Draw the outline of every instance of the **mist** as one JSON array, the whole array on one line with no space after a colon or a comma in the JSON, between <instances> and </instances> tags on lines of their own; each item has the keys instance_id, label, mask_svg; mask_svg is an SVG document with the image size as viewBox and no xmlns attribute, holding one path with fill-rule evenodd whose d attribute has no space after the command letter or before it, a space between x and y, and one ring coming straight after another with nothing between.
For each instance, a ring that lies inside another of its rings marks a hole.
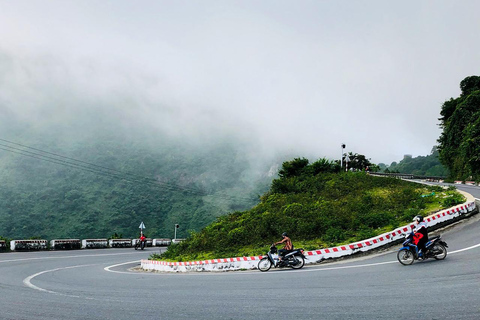
<instances>
[{"instance_id":1,"label":"mist","mask_svg":"<svg viewBox=\"0 0 480 320\"><path fill-rule=\"evenodd\" d=\"M235 146L253 162L270 162L280 155L305 156L313 160L322 157L339 159L341 143L347 143L347 151L365 154L373 163L399 161L405 154L428 155L440 133L437 120L442 102L459 94L459 82L465 77L476 73L480 56L480 45L474 33L480 26L475 14L480 6L475 0L456 3L450 1L389 3L381 1L351 2L302 1L294 5L285 1L171 2L146 1L139 4L126 1L80 2L47 1L40 3L17 1L1 3L0 20L0 131L6 139L14 140L55 129L60 139L90 139L108 131L153 147L166 140L182 145L206 148L225 143Z\"/></svg>"}]
</instances>

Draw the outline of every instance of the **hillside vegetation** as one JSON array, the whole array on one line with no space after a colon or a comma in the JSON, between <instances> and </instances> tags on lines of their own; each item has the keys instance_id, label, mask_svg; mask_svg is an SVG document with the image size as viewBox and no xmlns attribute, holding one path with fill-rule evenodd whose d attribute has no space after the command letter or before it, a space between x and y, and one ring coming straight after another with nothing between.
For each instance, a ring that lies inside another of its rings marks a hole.
<instances>
[{"instance_id":1,"label":"hillside vegetation","mask_svg":"<svg viewBox=\"0 0 480 320\"><path fill-rule=\"evenodd\" d=\"M426 176L447 177L449 176L449 172L447 168L440 163L438 150L434 146L430 155L414 157L407 155L399 162L392 162L388 168L383 164L379 164L380 168L386 173L395 173L393 172L412 174L420 176Z\"/></svg>"},{"instance_id":2,"label":"hillside vegetation","mask_svg":"<svg viewBox=\"0 0 480 320\"><path fill-rule=\"evenodd\" d=\"M0 235L9 238L86 238L109 237L115 233L124 237L138 237L140 221L145 222L147 236L173 238L174 224L180 224L177 237L184 237L192 230L199 230L226 213L250 208L259 202L259 196L267 190L272 178L266 175L269 166L253 168L241 151L235 150L226 143L201 148L191 145L162 142L161 138L153 145L148 145L140 138L98 135L89 139L74 140L64 136L62 141L50 133L15 140L23 145L84 161L79 162L1 141L4 150L0 150Z\"/></svg>"},{"instance_id":3,"label":"hillside vegetation","mask_svg":"<svg viewBox=\"0 0 480 320\"><path fill-rule=\"evenodd\" d=\"M441 162L451 171L451 178L458 180L471 180L480 181L480 76L469 76L460 82L461 95L444 102L441 109L440 126L443 130L438 141L438 147Z\"/></svg>"},{"instance_id":4,"label":"hillside vegetation","mask_svg":"<svg viewBox=\"0 0 480 320\"><path fill-rule=\"evenodd\" d=\"M161 257L154 255L153 259L163 259L180 261L237 256L246 256L263 254L271 243L279 240L282 232L288 232L296 247L311 249L333 246L368 238L407 223L416 215L422 215L463 202L464 198L453 189L448 190L438 187L431 187L391 178L374 177L362 172L339 173L339 166L324 159L311 164L305 159L297 159L284 163L278 178L272 182L270 190L262 196L260 204L247 211L238 211L219 218L199 232L193 232L185 242L172 246Z\"/></svg>"}]
</instances>

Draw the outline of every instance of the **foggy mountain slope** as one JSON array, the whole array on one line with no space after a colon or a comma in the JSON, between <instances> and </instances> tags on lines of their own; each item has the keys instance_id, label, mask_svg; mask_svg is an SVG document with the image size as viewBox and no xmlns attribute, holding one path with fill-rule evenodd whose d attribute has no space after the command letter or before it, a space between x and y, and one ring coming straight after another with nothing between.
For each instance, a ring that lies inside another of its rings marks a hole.
<instances>
[{"instance_id":1,"label":"foggy mountain slope","mask_svg":"<svg viewBox=\"0 0 480 320\"><path fill-rule=\"evenodd\" d=\"M188 148L166 144L157 149L151 149L128 140L99 137L95 139L57 143L48 139L48 145L39 141L23 139L21 145L32 146L39 150L51 150L70 158L62 158L2 141L2 148L10 151L0 150L0 235L10 237L26 237L39 236L49 238L107 237L116 232L128 236L134 236L140 221L145 221L147 235L171 237L172 227L175 223L180 224L179 236L186 236L186 230L199 230L218 216L236 210L246 209L256 204L259 195L267 190L271 177L252 171L249 163L230 146L220 145L207 149ZM70 159L82 159L81 163Z\"/></svg>"},{"instance_id":2,"label":"foggy mountain slope","mask_svg":"<svg viewBox=\"0 0 480 320\"><path fill-rule=\"evenodd\" d=\"M251 130L239 121L232 128L228 119L205 108L186 108L185 103L168 95L168 87L148 78L132 78L128 74L99 65L80 64L72 66L51 57L15 57L2 53L0 57L0 140L0 204L0 236L23 238L38 236L46 238L61 238L106 237L116 232L131 237L137 233L140 221L145 221L147 236L173 237L173 224L180 224L179 237L187 236L187 230L198 230L218 216L236 210L246 209L257 203L259 195L267 190L272 177L267 174L275 160L250 139Z\"/></svg>"}]
</instances>

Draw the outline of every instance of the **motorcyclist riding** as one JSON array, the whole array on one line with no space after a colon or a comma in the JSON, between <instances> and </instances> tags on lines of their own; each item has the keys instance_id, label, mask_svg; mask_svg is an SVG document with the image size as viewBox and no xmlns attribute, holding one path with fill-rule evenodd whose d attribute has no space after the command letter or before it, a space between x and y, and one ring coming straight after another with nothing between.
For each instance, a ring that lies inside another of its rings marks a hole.
<instances>
[{"instance_id":1,"label":"motorcyclist riding","mask_svg":"<svg viewBox=\"0 0 480 320\"><path fill-rule=\"evenodd\" d=\"M421 215L416 215L413 219L415 227L413 231L414 233L414 243L417 247L418 249L419 257L423 257L423 254L425 250L425 245L428 241L428 237L427 224Z\"/></svg>"},{"instance_id":2,"label":"motorcyclist riding","mask_svg":"<svg viewBox=\"0 0 480 320\"><path fill-rule=\"evenodd\" d=\"M293 245L291 240L288 236L286 232L282 233L283 240L282 240L273 244L275 245L284 243L284 248L279 250L278 252L279 256L279 262L281 262L284 255L292 251L293 249Z\"/></svg>"}]
</instances>

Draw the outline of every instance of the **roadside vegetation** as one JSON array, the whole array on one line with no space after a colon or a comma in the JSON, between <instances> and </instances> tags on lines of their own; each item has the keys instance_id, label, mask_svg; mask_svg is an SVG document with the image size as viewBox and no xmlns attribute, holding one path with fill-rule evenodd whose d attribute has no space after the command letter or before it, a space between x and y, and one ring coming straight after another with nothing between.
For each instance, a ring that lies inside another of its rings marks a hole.
<instances>
[{"instance_id":1,"label":"roadside vegetation","mask_svg":"<svg viewBox=\"0 0 480 320\"><path fill-rule=\"evenodd\" d=\"M152 255L150 259L161 259L171 261L199 260L237 256L249 256L263 254L267 251L270 244L281 239L281 232L288 232L295 246L310 250L345 244L375 236L410 222L415 215L425 215L464 202L465 198L453 189L446 189L421 185L392 178L375 177L363 172L340 172L338 164L322 159L311 164L305 158L284 162L278 179L273 180L269 191L261 197L261 202L250 210L234 212L219 218L199 232L192 232L184 242L171 246L167 252L162 255Z\"/></svg>"},{"instance_id":2,"label":"roadside vegetation","mask_svg":"<svg viewBox=\"0 0 480 320\"><path fill-rule=\"evenodd\" d=\"M450 99L443 104L441 110L440 126L443 130L438 141L439 159L449 170L453 179L465 181L466 180L480 181L480 76L469 76L460 82L461 93L459 97Z\"/></svg>"},{"instance_id":3,"label":"roadside vegetation","mask_svg":"<svg viewBox=\"0 0 480 320\"><path fill-rule=\"evenodd\" d=\"M450 175L448 168L441 164L439 157L439 153L437 147L433 147L430 155L424 156L413 157L410 155L405 155L403 159L397 163L398 162L393 162L388 166L382 163L379 164L380 170L386 173L400 173L413 174L419 176L449 177Z\"/></svg>"}]
</instances>

